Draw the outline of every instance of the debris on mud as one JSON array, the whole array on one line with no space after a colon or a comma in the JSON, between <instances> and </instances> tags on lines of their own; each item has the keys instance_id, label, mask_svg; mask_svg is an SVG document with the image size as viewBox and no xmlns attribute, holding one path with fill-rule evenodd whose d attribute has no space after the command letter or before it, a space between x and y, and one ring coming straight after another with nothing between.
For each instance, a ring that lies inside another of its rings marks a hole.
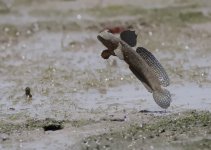
<instances>
[{"instance_id":1,"label":"debris on mud","mask_svg":"<svg viewBox=\"0 0 211 150\"><path fill-rule=\"evenodd\" d=\"M27 99L32 99L31 89L28 87L26 87L25 90L25 95Z\"/></svg>"}]
</instances>

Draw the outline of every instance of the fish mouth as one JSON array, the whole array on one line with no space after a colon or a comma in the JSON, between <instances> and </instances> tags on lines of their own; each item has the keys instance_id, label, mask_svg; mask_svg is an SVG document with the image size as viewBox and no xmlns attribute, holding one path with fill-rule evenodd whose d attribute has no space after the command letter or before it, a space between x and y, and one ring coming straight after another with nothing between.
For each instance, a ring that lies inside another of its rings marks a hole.
<instances>
[{"instance_id":1,"label":"fish mouth","mask_svg":"<svg viewBox=\"0 0 211 150\"><path fill-rule=\"evenodd\" d=\"M115 50L118 46L115 42L114 44L109 38L108 40L104 38L100 35L98 35L97 38L107 49L111 50Z\"/></svg>"},{"instance_id":2,"label":"fish mouth","mask_svg":"<svg viewBox=\"0 0 211 150\"><path fill-rule=\"evenodd\" d=\"M103 45L107 47L108 44L109 46L108 42L109 41L107 41L100 35L98 35L97 38Z\"/></svg>"},{"instance_id":3,"label":"fish mouth","mask_svg":"<svg viewBox=\"0 0 211 150\"><path fill-rule=\"evenodd\" d=\"M97 38L99 41L103 41L104 39L99 35L98 34Z\"/></svg>"},{"instance_id":4,"label":"fish mouth","mask_svg":"<svg viewBox=\"0 0 211 150\"><path fill-rule=\"evenodd\" d=\"M112 46L112 45L109 40L104 39L101 35L98 35L97 38L106 48L111 49L110 47Z\"/></svg>"}]
</instances>

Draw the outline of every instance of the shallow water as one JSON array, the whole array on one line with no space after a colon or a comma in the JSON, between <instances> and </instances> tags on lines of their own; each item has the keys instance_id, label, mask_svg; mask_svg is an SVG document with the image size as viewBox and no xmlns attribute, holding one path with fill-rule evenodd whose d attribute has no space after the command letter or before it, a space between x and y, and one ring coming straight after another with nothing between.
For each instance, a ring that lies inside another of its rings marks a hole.
<instances>
[{"instance_id":1,"label":"shallow water","mask_svg":"<svg viewBox=\"0 0 211 150\"><path fill-rule=\"evenodd\" d=\"M168 73L171 80L171 85L167 88L172 94L173 101L167 112L171 114L193 109L211 111L211 58L210 48L211 46L211 17L210 12L211 2L205 0L200 3L196 1L188 1L184 2L177 0L168 1L168 3L164 3L160 0L153 4L147 1L134 1L130 7L137 9L134 4L140 6L144 15L142 13L134 15L133 9L128 9L127 5L128 1L120 0L112 2L104 1L82 1L78 0L72 1L57 1L51 2L47 0L42 4L31 0L27 2L23 0L19 1L6 1L9 8L8 12L1 13L2 7L0 7L0 101L0 120L12 123L23 123L29 119L38 119L53 118L57 120L89 120L90 118L101 122L79 128L67 127L60 131L50 132L44 134L42 130L28 131L22 131L9 135L9 140L1 141L0 149L21 149L30 149L37 148L38 144L40 149L65 149L87 136L108 132L109 129L101 129L106 125L98 120L104 117L111 115L123 117L124 115L135 114L141 110L147 110L151 112L162 111L153 100L152 96L135 77L130 71L125 63L112 56L109 60L103 60L100 55L104 47L98 42L96 37L102 29L113 24L121 26L126 26L131 24L138 34L139 45L148 48L162 64ZM169 16L174 10L164 13L168 7L178 7L179 9L204 12L206 9L206 15L204 20L191 16L193 19L186 22L186 20L181 21L175 15L173 20L169 20ZM32 100L25 99L24 91L27 86L30 87L33 95ZM100 13L100 9L104 12L110 11L111 15ZM112 126L116 126L116 124L105 123ZM127 14L121 14L126 9ZM156 14L160 14L162 16L155 16ZM160 12L156 13L155 8ZM154 16L155 19L149 18ZM73 128L74 132L70 132Z\"/></svg>"}]
</instances>

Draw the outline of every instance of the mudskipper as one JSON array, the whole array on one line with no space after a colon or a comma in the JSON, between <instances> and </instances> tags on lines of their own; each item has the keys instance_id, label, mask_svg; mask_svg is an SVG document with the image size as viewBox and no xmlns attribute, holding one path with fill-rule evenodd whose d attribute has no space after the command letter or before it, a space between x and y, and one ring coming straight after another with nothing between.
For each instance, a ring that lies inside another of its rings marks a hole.
<instances>
[{"instance_id":1,"label":"mudskipper","mask_svg":"<svg viewBox=\"0 0 211 150\"><path fill-rule=\"evenodd\" d=\"M125 61L129 66L129 68L133 73L143 84L148 91L153 94L153 97L155 101L161 108L166 109L170 106L171 102L171 95L169 91L161 87L161 86L166 87L170 84L170 81L168 76L165 70L159 62L153 55L151 52L146 49L142 47L137 47L136 52L132 47L136 46L137 42L137 36L134 31L127 30L120 33L120 38L111 33L107 30L106 30L102 32L97 36L98 39L107 49L103 51L101 55L104 59L108 59L111 55L116 56L120 59Z\"/></svg>"}]
</instances>

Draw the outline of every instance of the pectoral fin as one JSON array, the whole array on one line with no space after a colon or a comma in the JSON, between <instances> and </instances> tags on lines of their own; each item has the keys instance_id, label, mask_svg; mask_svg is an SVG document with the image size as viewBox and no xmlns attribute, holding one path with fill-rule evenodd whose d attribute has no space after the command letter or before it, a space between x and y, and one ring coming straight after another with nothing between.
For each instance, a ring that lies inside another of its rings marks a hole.
<instances>
[{"instance_id":1,"label":"pectoral fin","mask_svg":"<svg viewBox=\"0 0 211 150\"><path fill-rule=\"evenodd\" d=\"M102 50L101 56L102 58L107 59L112 55L114 55L113 52L113 51L107 49L103 51Z\"/></svg>"}]
</instances>

